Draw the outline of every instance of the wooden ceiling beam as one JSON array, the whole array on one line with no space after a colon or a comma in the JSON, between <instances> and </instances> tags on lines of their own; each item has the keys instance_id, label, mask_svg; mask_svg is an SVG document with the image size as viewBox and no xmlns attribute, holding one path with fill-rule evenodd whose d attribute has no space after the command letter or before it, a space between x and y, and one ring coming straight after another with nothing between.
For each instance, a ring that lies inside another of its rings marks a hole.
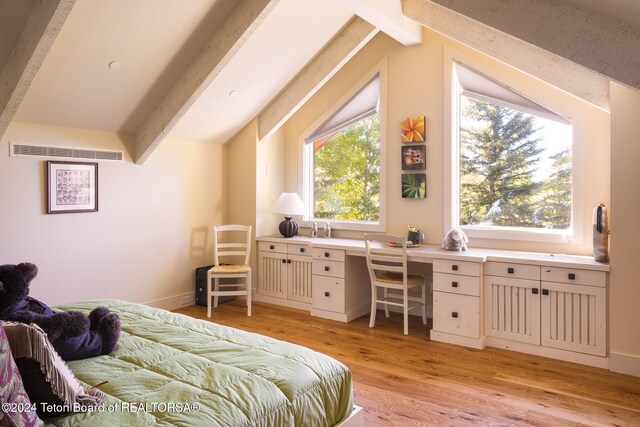
<instances>
[{"instance_id":1,"label":"wooden ceiling beam","mask_svg":"<svg viewBox=\"0 0 640 427\"><path fill-rule=\"evenodd\" d=\"M303 105L361 49L380 30L358 17L354 17L338 34L287 86L260 114L258 118L258 132L259 140L269 137L276 131Z\"/></svg>"},{"instance_id":2,"label":"wooden ceiling beam","mask_svg":"<svg viewBox=\"0 0 640 427\"><path fill-rule=\"evenodd\" d=\"M174 84L160 103L142 125L135 135L135 152L134 157L136 164L142 164L175 126L206 89L213 80L224 68L275 7L279 0L242 0L231 13L194 61Z\"/></svg>"},{"instance_id":3,"label":"wooden ceiling beam","mask_svg":"<svg viewBox=\"0 0 640 427\"><path fill-rule=\"evenodd\" d=\"M596 72L566 58L475 20L465 15L429 0L402 0L403 14L429 28L512 66L586 101L607 111L609 110L609 79ZM477 4L492 11L483 1ZM511 0L496 0L501 3L513 2ZM545 24L540 31L549 31ZM531 22L538 23L543 19L539 18ZM518 0L512 0L519 4ZM536 2L525 2L531 4Z\"/></svg>"},{"instance_id":4,"label":"wooden ceiling beam","mask_svg":"<svg viewBox=\"0 0 640 427\"><path fill-rule=\"evenodd\" d=\"M46 57L77 0L48 0L36 2L17 41L10 57L0 73L0 138L3 136L14 117L30 86Z\"/></svg>"},{"instance_id":5,"label":"wooden ceiling beam","mask_svg":"<svg viewBox=\"0 0 640 427\"><path fill-rule=\"evenodd\" d=\"M422 43L422 26L416 22L403 15L402 8L400 0L343 0L344 4L353 12L386 34L405 46L410 46L417 45Z\"/></svg>"}]
</instances>

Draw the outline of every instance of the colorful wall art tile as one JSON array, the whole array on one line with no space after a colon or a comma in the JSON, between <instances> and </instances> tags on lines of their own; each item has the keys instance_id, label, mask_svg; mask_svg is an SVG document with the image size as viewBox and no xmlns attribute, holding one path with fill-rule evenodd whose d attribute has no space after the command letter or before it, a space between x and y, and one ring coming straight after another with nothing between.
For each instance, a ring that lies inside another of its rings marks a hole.
<instances>
[{"instance_id":1,"label":"colorful wall art tile","mask_svg":"<svg viewBox=\"0 0 640 427\"><path fill-rule=\"evenodd\" d=\"M402 158L402 170L426 170L426 145L412 145L410 146L401 146Z\"/></svg>"},{"instance_id":2,"label":"colorful wall art tile","mask_svg":"<svg viewBox=\"0 0 640 427\"><path fill-rule=\"evenodd\" d=\"M426 198L426 174L422 173L418 173L414 174L402 174L401 182L402 192L402 198L409 198L422 199Z\"/></svg>"},{"instance_id":3,"label":"colorful wall art tile","mask_svg":"<svg viewBox=\"0 0 640 427\"><path fill-rule=\"evenodd\" d=\"M412 117L406 118L401 121L401 142L424 142L426 139L426 119L423 115L419 117Z\"/></svg>"}]
</instances>

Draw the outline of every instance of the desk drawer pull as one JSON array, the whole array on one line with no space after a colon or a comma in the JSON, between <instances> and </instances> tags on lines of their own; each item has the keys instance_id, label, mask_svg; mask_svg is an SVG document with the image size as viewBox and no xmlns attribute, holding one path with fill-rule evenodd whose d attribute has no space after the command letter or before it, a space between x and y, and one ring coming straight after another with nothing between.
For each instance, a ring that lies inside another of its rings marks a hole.
<instances>
[{"instance_id":1,"label":"desk drawer pull","mask_svg":"<svg viewBox=\"0 0 640 427\"><path fill-rule=\"evenodd\" d=\"M456 312L452 312L451 314L453 318L458 318L458 313Z\"/></svg>"},{"instance_id":2,"label":"desk drawer pull","mask_svg":"<svg viewBox=\"0 0 640 427\"><path fill-rule=\"evenodd\" d=\"M286 259L282 259L281 261L282 263L286 263L288 261Z\"/></svg>"},{"instance_id":3,"label":"desk drawer pull","mask_svg":"<svg viewBox=\"0 0 640 427\"><path fill-rule=\"evenodd\" d=\"M275 246L273 245L269 245L269 249L271 250L275 249Z\"/></svg>"},{"instance_id":4,"label":"desk drawer pull","mask_svg":"<svg viewBox=\"0 0 640 427\"><path fill-rule=\"evenodd\" d=\"M451 285L453 288L457 288L458 286L458 282L454 281L451 283Z\"/></svg>"},{"instance_id":5,"label":"desk drawer pull","mask_svg":"<svg viewBox=\"0 0 640 427\"><path fill-rule=\"evenodd\" d=\"M514 269L513 267L509 267L507 270L507 271L509 274L513 274L514 273Z\"/></svg>"},{"instance_id":6,"label":"desk drawer pull","mask_svg":"<svg viewBox=\"0 0 640 427\"><path fill-rule=\"evenodd\" d=\"M324 252L324 257L327 258L331 255L330 254L329 252Z\"/></svg>"},{"instance_id":7,"label":"desk drawer pull","mask_svg":"<svg viewBox=\"0 0 640 427\"><path fill-rule=\"evenodd\" d=\"M301 248L300 247L299 252L304 253L305 252L305 248Z\"/></svg>"},{"instance_id":8,"label":"desk drawer pull","mask_svg":"<svg viewBox=\"0 0 640 427\"><path fill-rule=\"evenodd\" d=\"M545 295L549 295L549 290L547 289L542 289L542 294Z\"/></svg>"},{"instance_id":9,"label":"desk drawer pull","mask_svg":"<svg viewBox=\"0 0 640 427\"><path fill-rule=\"evenodd\" d=\"M568 279L570 280L574 280L576 279L576 275L573 273L569 273L568 275Z\"/></svg>"},{"instance_id":10,"label":"desk drawer pull","mask_svg":"<svg viewBox=\"0 0 640 427\"><path fill-rule=\"evenodd\" d=\"M329 297L330 296L330 292L324 292L325 297Z\"/></svg>"},{"instance_id":11,"label":"desk drawer pull","mask_svg":"<svg viewBox=\"0 0 640 427\"><path fill-rule=\"evenodd\" d=\"M539 294L539 292L538 288L533 288L531 289L532 293L533 294L537 294L535 295Z\"/></svg>"},{"instance_id":12,"label":"desk drawer pull","mask_svg":"<svg viewBox=\"0 0 640 427\"><path fill-rule=\"evenodd\" d=\"M452 265L452 270L454 271L458 271L458 265Z\"/></svg>"},{"instance_id":13,"label":"desk drawer pull","mask_svg":"<svg viewBox=\"0 0 640 427\"><path fill-rule=\"evenodd\" d=\"M331 269L330 268L329 266L325 266L324 269L325 272L327 272Z\"/></svg>"}]
</instances>

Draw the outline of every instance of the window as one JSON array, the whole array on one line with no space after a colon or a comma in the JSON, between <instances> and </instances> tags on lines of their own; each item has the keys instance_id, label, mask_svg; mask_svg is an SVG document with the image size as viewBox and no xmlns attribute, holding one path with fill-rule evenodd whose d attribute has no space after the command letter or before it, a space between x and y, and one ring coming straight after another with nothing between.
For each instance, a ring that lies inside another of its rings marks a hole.
<instances>
[{"instance_id":1,"label":"window","mask_svg":"<svg viewBox=\"0 0 640 427\"><path fill-rule=\"evenodd\" d=\"M455 63L454 96L455 127L452 132L455 151L452 181L452 225L462 226L466 231L486 231L477 235L482 237L509 238L508 232L523 232L553 235L569 240L573 234L572 147L572 129L570 121L488 77L460 63Z\"/></svg>"},{"instance_id":2,"label":"window","mask_svg":"<svg viewBox=\"0 0 640 427\"><path fill-rule=\"evenodd\" d=\"M310 221L329 222L336 228L359 229L375 229L381 225L382 215L381 162L382 158L380 100L380 72L369 80L305 139L305 200L308 204L309 212L305 219Z\"/></svg>"}]
</instances>

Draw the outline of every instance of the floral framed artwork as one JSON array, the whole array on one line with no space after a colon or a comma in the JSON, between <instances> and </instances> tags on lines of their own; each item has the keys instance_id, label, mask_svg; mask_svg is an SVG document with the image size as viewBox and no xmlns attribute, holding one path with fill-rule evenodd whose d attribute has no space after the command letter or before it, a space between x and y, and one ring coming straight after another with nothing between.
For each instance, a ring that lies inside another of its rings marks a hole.
<instances>
[{"instance_id":1,"label":"floral framed artwork","mask_svg":"<svg viewBox=\"0 0 640 427\"><path fill-rule=\"evenodd\" d=\"M426 170L426 145L412 145L410 146L401 146L402 162L402 170Z\"/></svg>"},{"instance_id":2,"label":"floral framed artwork","mask_svg":"<svg viewBox=\"0 0 640 427\"><path fill-rule=\"evenodd\" d=\"M402 174L401 182L402 192L402 198L425 199L427 194L426 189L426 174L422 173L417 173L413 174Z\"/></svg>"},{"instance_id":3,"label":"floral framed artwork","mask_svg":"<svg viewBox=\"0 0 640 427\"><path fill-rule=\"evenodd\" d=\"M47 185L47 214L63 213L94 212L98 211L98 163L73 162L55 161L46 161L47 171L46 175Z\"/></svg>"},{"instance_id":4,"label":"floral framed artwork","mask_svg":"<svg viewBox=\"0 0 640 427\"><path fill-rule=\"evenodd\" d=\"M401 121L401 142L424 142L426 139L426 116L420 116L418 117L412 117L406 118Z\"/></svg>"}]
</instances>

